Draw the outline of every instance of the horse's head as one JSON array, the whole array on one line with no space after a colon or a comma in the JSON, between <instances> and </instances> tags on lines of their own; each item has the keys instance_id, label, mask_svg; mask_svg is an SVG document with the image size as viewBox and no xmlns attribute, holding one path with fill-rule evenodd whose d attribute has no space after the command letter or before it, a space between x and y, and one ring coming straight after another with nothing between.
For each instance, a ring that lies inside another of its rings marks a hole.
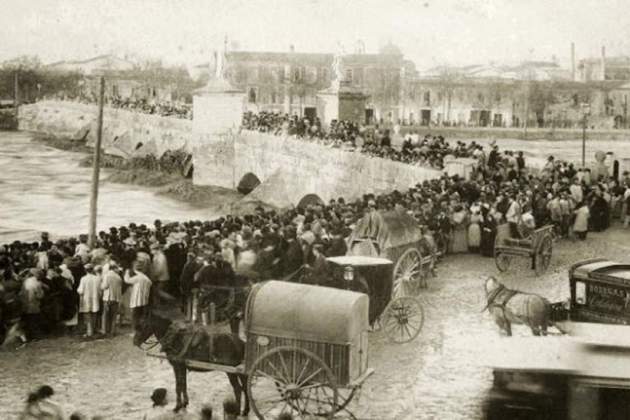
<instances>
[{"instance_id":1,"label":"horse's head","mask_svg":"<svg viewBox=\"0 0 630 420\"><path fill-rule=\"evenodd\" d=\"M149 305L143 318L136 323L133 341L134 345L139 347L146 342L153 334L159 342L165 334L173 322L183 319L183 315L179 309L171 304L160 304L154 302Z\"/></svg>"},{"instance_id":2,"label":"horse's head","mask_svg":"<svg viewBox=\"0 0 630 420\"><path fill-rule=\"evenodd\" d=\"M490 295L502 286L493 276L489 276L485 281L484 285L486 294L488 296Z\"/></svg>"}]
</instances>

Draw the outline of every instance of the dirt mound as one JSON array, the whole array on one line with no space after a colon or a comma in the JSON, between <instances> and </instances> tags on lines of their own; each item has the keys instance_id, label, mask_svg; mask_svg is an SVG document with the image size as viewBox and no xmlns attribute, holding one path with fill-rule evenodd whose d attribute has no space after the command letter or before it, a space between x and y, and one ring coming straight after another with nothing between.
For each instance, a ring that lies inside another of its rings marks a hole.
<instances>
[{"instance_id":1,"label":"dirt mound","mask_svg":"<svg viewBox=\"0 0 630 420\"><path fill-rule=\"evenodd\" d=\"M169 183L161 188L159 193L168 195L179 200L187 202L197 206L207 206L218 209L224 205L234 202L242 197L238 192L220 187L212 186L198 186L193 184L191 180L179 178Z\"/></svg>"},{"instance_id":2,"label":"dirt mound","mask_svg":"<svg viewBox=\"0 0 630 420\"><path fill-rule=\"evenodd\" d=\"M75 140L68 137L58 137L40 133L33 134L33 141L45 144L46 145L60 150L69 151L79 152L92 153L92 148L86 146L85 141L79 140Z\"/></svg>"},{"instance_id":3,"label":"dirt mound","mask_svg":"<svg viewBox=\"0 0 630 420\"><path fill-rule=\"evenodd\" d=\"M178 181L181 180L181 176L174 174L170 174L142 169L135 169L131 170L116 170L109 175L107 179L110 182L138 185L150 187L163 187Z\"/></svg>"}]
</instances>

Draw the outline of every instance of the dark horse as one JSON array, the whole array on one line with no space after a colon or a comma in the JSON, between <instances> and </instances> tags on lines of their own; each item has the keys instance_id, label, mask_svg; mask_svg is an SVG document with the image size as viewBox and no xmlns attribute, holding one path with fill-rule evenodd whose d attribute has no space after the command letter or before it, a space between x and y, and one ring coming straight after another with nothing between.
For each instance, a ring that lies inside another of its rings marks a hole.
<instances>
[{"instance_id":1,"label":"dark horse","mask_svg":"<svg viewBox=\"0 0 630 420\"><path fill-rule=\"evenodd\" d=\"M173 369L175 374L177 403L174 411L176 412L188 405L187 382L187 371L207 372L211 369L190 367L186 365L186 360L191 360L231 366L236 366L242 363L244 356L245 344L239 337L240 311L229 311L235 314L229 320L231 333L213 331L213 328L176 320L157 307L152 307L136 329L133 342L138 347L142 346L151 336L155 336ZM239 412L241 407L241 396L244 395L244 408L242 415L247 416L249 412L249 402L246 389L247 377L244 373L226 373L233 389ZM243 309L249 287L235 287L235 298L233 304Z\"/></svg>"}]
</instances>

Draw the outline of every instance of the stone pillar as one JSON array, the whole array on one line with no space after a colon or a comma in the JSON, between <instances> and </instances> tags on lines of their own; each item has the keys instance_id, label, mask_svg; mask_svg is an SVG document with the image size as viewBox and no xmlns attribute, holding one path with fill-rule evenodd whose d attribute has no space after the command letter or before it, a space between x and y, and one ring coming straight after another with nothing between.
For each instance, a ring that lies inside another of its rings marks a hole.
<instances>
[{"instance_id":1,"label":"stone pillar","mask_svg":"<svg viewBox=\"0 0 630 420\"><path fill-rule=\"evenodd\" d=\"M207 134L212 133L224 133L230 129L234 130L240 126L243 112L245 111L245 99L246 93L237 89L231 87L227 82L220 80L214 80L205 87L195 92L193 99L193 133Z\"/></svg>"},{"instance_id":2,"label":"stone pillar","mask_svg":"<svg viewBox=\"0 0 630 420\"><path fill-rule=\"evenodd\" d=\"M234 167L236 163L235 138L241 123L243 113L245 109L245 92L234 88L224 79L213 79L207 86L197 91L193 99L193 121L192 125L193 143L193 163L194 167L193 178L193 183L197 185L212 185L234 189L238 180L234 180Z\"/></svg>"},{"instance_id":3,"label":"stone pillar","mask_svg":"<svg viewBox=\"0 0 630 420\"><path fill-rule=\"evenodd\" d=\"M359 123L365 122L365 107L368 96L364 94L361 90L346 85L333 83L331 87L317 94L318 114L326 126L333 120L347 120Z\"/></svg>"}]
</instances>

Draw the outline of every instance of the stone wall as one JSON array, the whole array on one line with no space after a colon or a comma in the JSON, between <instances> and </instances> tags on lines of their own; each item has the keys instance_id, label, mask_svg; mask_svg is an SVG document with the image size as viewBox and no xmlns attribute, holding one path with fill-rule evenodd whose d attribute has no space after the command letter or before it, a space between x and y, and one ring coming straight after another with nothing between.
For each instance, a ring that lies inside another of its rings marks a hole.
<instances>
[{"instance_id":1,"label":"stone wall","mask_svg":"<svg viewBox=\"0 0 630 420\"><path fill-rule=\"evenodd\" d=\"M315 194L325 201L339 197L354 199L366 193L385 193L395 189L404 190L417 183L439 176L439 171L414 166L379 158L370 158L361 154L326 147L300 140L247 131L227 130L222 134L193 133L191 121L168 117L162 117L106 107L104 111L103 144L107 153L124 157L141 156L150 153L159 156L166 151L183 148L192 152L194 161L194 183L198 185L212 185L235 189L242 178L251 172L263 183L249 195L253 198L281 207L296 205L306 194ZM96 129L97 106L59 101L44 101L20 107L20 129L79 140L87 140L87 144L94 144Z\"/></svg>"},{"instance_id":2,"label":"stone wall","mask_svg":"<svg viewBox=\"0 0 630 420\"><path fill-rule=\"evenodd\" d=\"M179 149L192 150L192 121L170 117L165 117L106 107L103 114L103 147L107 153L123 157L142 156L150 153L160 156L167 150L175 150ZM94 144L96 137L97 106L93 105L61 101L44 101L20 107L19 120L19 129L33 131L56 137L66 137L76 140L87 140L88 145Z\"/></svg>"},{"instance_id":3,"label":"stone wall","mask_svg":"<svg viewBox=\"0 0 630 420\"><path fill-rule=\"evenodd\" d=\"M324 202L332 198L343 197L347 199L355 199L367 193L381 193L390 192L395 189L404 190L422 181L438 177L440 171L413 166L385 159L367 157L359 153L330 148L292 138L285 138L256 132L243 131L220 137L201 139L193 154L195 167L194 182L200 185L218 185L234 189L247 173L253 173L263 184L251 194L256 196L258 190L264 190L266 195L260 199L278 206L296 205L306 194L317 194ZM267 181L274 183L269 186Z\"/></svg>"}]
</instances>

